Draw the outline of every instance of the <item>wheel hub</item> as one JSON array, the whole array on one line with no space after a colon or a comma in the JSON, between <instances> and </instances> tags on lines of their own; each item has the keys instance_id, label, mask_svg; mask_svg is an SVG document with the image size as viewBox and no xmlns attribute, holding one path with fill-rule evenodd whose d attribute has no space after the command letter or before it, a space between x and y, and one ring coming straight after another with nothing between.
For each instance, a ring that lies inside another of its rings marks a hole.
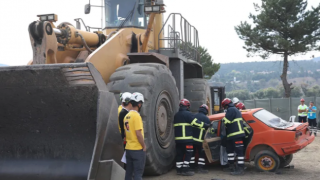
<instances>
[{"instance_id":1,"label":"wheel hub","mask_svg":"<svg viewBox=\"0 0 320 180\"><path fill-rule=\"evenodd\" d=\"M172 140L171 135L173 132L173 111L171 103L171 99L167 92L165 91L163 92L162 92L158 98L157 103L156 112L155 117L156 115L156 134L159 145L163 148L168 148Z\"/></svg>"},{"instance_id":2,"label":"wheel hub","mask_svg":"<svg viewBox=\"0 0 320 180\"><path fill-rule=\"evenodd\" d=\"M168 122L167 115L167 111L163 104L161 104L158 109L157 117L160 133L161 137L165 132L167 127L167 120Z\"/></svg>"},{"instance_id":3,"label":"wheel hub","mask_svg":"<svg viewBox=\"0 0 320 180\"><path fill-rule=\"evenodd\" d=\"M264 157L261 161L261 163L263 166L268 168L272 166L272 162L271 158L267 157Z\"/></svg>"}]
</instances>

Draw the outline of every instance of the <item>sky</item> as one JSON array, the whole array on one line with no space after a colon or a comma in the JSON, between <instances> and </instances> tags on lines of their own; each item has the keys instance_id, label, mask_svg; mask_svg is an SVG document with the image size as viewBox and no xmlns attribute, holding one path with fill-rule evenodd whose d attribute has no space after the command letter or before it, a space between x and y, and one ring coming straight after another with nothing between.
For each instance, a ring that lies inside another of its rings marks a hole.
<instances>
[{"instance_id":1,"label":"sky","mask_svg":"<svg viewBox=\"0 0 320 180\"><path fill-rule=\"evenodd\" d=\"M254 12L253 3L260 3L260 0L168 0L164 0L166 7L166 16L170 13L176 12L181 14L193 25L197 28L199 33L200 45L206 47L213 58L215 62L221 63L238 62L258 61L263 60L259 57L254 57L248 58L246 50L243 49L244 42L240 40L235 31L234 26L239 25L241 21L246 21L250 12ZM63 22L69 22L75 25L74 18L83 18L86 24L93 27L101 26L101 9L93 6L89 15L84 14L84 5L88 3L88 0L13 0L10 1L2 1L0 8L0 22L1 26L0 31L0 64L15 65L26 65L32 58L32 50L29 37L28 29L28 25L34 21L38 20L37 15L54 13L58 15L58 20L57 25ZM292 56L288 60L305 60L320 56L320 52L309 52L304 55ZM308 0L309 6L316 6L320 0ZM101 0L91 0L91 5L101 5ZM271 56L268 60L278 60L283 58L279 56Z\"/></svg>"}]
</instances>

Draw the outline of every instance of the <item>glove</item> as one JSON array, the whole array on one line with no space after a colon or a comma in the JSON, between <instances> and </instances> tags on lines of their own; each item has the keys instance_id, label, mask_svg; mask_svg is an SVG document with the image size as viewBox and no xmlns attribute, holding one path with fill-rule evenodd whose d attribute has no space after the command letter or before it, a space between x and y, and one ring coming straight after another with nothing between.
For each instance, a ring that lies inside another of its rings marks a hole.
<instances>
[{"instance_id":1,"label":"glove","mask_svg":"<svg viewBox=\"0 0 320 180\"><path fill-rule=\"evenodd\" d=\"M210 124L208 124L204 123L204 128L207 130L210 126Z\"/></svg>"}]
</instances>

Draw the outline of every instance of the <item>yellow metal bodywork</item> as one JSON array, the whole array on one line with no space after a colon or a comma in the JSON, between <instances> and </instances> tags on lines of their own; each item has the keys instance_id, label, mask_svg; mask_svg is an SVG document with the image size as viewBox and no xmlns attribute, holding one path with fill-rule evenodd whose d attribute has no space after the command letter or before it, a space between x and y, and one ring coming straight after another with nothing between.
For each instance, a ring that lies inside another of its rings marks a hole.
<instances>
[{"instance_id":1,"label":"yellow metal bodywork","mask_svg":"<svg viewBox=\"0 0 320 180\"><path fill-rule=\"evenodd\" d=\"M99 36L95 33L83 31L79 30L67 23L64 25L57 28L68 32L69 36L67 44L62 44L58 43L54 31L52 36L46 35L46 37L52 39L46 41L41 46L45 48L49 45L54 50L50 55L50 51L46 50L46 60L42 62L47 64L58 63L74 63L78 59L82 59L86 62L92 63L99 72L106 83L108 83L110 76L114 73L117 68L130 63L130 58L126 55L130 52L132 44L132 34L135 33L137 41L138 52L147 52L150 50L157 50L159 47L158 42L159 44L158 38L162 39L164 34L158 35L163 25L163 14L154 14L149 16L150 23L148 23L149 30L147 35L147 28L124 27L117 31L117 29L106 29L98 33L103 33L108 40L98 47L99 41ZM83 45L84 44L80 37L76 35L77 33L81 34L92 51L92 53L88 53L84 56L80 52L87 51ZM142 45L147 43L146 51L142 51ZM35 63L32 59L27 65L39 64L39 62ZM51 22L46 22L51 24L53 28L57 27ZM160 42L160 47L163 47L164 42ZM34 47L34 53L39 53Z\"/></svg>"},{"instance_id":2,"label":"yellow metal bodywork","mask_svg":"<svg viewBox=\"0 0 320 180\"><path fill-rule=\"evenodd\" d=\"M126 53L130 52L131 44L132 31L128 29L123 29L114 35L106 42L97 49L91 54L88 57L85 62L91 62L100 73L105 82L108 83L110 77L112 73L114 73L117 68L123 65L125 61L130 61Z\"/></svg>"},{"instance_id":3,"label":"yellow metal bodywork","mask_svg":"<svg viewBox=\"0 0 320 180\"><path fill-rule=\"evenodd\" d=\"M68 43L69 44L78 44L83 45L82 41L80 37L81 36L76 36L75 33L76 31L82 35L86 41L87 45L90 46L96 46L99 42L99 38L97 34L96 33L92 33L85 31L79 30L74 27L69 25L69 27L71 31L71 37Z\"/></svg>"}]
</instances>

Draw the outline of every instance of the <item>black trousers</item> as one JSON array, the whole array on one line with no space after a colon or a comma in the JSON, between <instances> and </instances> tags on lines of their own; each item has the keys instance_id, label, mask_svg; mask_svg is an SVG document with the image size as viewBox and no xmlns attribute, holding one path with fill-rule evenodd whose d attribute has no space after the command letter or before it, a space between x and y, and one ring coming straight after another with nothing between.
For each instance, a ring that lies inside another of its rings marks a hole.
<instances>
[{"instance_id":1,"label":"black trousers","mask_svg":"<svg viewBox=\"0 0 320 180\"><path fill-rule=\"evenodd\" d=\"M317 127L317 123L316 119L308 119L309 126L313 127Z\"/></svg>"},{"instance_id":2,"label":"black trousers","mask_svg":"<svg viewBox=\"0 0 320 180\"><path fill-rule=\"evenodd\" d=\"M142 150L126 150L126 158L127 164L126 169L125 180L142 180L142 176L144 171L145 164L146 154L147 153Z\"/></svg>"},{"instance_id":3,"label":"black trousers","mask_svg":"<svg viewBox=\"0 0 320 180\"><path fill-rule=\"evenodd\" d=\"M234 164L235 158L235 152L237 155L237 163L239 167L243 167L244 165L244 149L243 138L235 138L237 139L227 140L226 148L228 155L228 163L230 164Z\"/></svg>"},{"instance_id":4,"label":"black trousers","mask_svg":"<svg viewBox=\"0 0 320 180\"><path fill-rule=\"evenodd\" d=\"M301 122L299 123L303 122L307 122L307 116L298 116L298 122Z\"/></svg>"},{"instance_id":5,"label":"black trousers","mask_svg":"<svg viewBox=\"0 0 320 180\"><path fill-rule=\"evenodd\" d=\"M191 158L190 165L191 167L195 167L196 166L195 161L196 161L195 156L196 158L196 153L198 153L198 167L201 167L205 165L205 152L204 152L202 144L194 144L193 147L193 154Z\"/></svg>"},{"instance_id":6,"label":"black trousers","mask_svg":"<svg viewBox=\"0 0 320 180\"><path fill-rule=\"evenodd\" d=\"M311 131L313 131L311 132L316 134L318 130L317 127L317 120L315 119L308 119L309 126Z\"/></svg>"},{"instance_id":7,"label":"black trousers","mask_svg":"<svg viewBox=\"0 0 320 180\"><path fill-rule=\"evenodd\" d=\"M185 169L189 168L189 164L191 159L191 157L193 153L193 143L176 143L176 165L177 171L181 170L182 168Z\"/></svg>"}]
</instances>

